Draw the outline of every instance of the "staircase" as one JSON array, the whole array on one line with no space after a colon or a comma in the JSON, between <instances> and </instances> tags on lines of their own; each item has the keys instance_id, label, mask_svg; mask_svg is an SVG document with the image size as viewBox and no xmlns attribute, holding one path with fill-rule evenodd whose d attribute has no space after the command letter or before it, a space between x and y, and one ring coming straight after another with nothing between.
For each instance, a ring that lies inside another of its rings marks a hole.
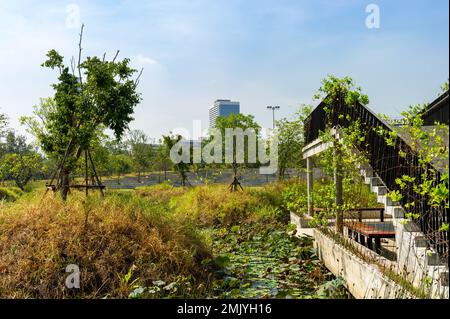
<instances>
[{"instance_id":1,"label":"staircase","mask_svg":"<svg viewBox=\"0 0 450 319\"><path fill-rule=\"evenodd\" d=\"M429 289L430 297L449 298L449 278L448 265L439 258L439 254L433 249L429 247L426 237L418 225L405 218L404 208L399 203L394 201L387 195L389 190L370 166L360 168L361 175L366 183L377 196L378 202L384 204L386 214L392 216L392 222L396 232L397 270L403 276L416 287L424 287L425 284Z\"/></svg>"},{"instance_id":2,"label":"staircase","mask_svg":"<svg viewBox=\"0 0 450 319\"><path fill-rule=\"evenodd\" d=\"M320 132L329 127L339 141L340 128L347 127L354 121L359 121L363 132L365 132L365 140L359 145L354 145L355 149L367 155L368 164L359 168L365 182L377 196L378 202L384 204L386 214L392 216L392 223L396 232L397 272L416 287L427 287L431 297L449 297L448 247L448 231L439 231L443 223L448 223L449 215L449 209L443 206L437 207L431 206L426 199L417 194L411 185L401 190L395 181L405 175L415 178L416 183L421 183L423 171L436 170L437 181L441 180L442 173L440 169L430 165L424 168L420 163L419 158L406 141L400 137L396 138L395 145L389 145L384 138L377 133L380 128L389 131L393 130L390 124L381 119L367 107L359 103L348 106L341 97L330 107L323 102L316 107L305 121L305 139L304 158L308 158L321 152L332 145L321 143ZM413 201L416 205L408 207L408 211L420 216L417 220L412 221L405 218L405 206ZM388 195L390 191L399 191L403 199L399 202L394 202ZM400 156L401 151L407 156Z\"/></svg>"}]
</instances>

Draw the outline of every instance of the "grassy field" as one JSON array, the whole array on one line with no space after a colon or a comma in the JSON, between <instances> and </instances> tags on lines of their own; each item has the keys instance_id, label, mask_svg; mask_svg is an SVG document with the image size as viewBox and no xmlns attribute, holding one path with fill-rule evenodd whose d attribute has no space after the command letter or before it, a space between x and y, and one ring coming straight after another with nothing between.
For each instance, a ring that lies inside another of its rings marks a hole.
<instances>
[{"instance_id":1,"label":"grassy field","mask_svg":"<svg viewBox=\"0 0 450 319\"><path fill-rule=\"evenodd\" d=\"M73 192L66 203L49 193L43 200L43 189L39 188L28 192L13 202L0 201L0 298L245 298L331 298L346 297L340 281L329 274L315 256L310 239L300 239L292 235L287 213L280 195L286 185L275 183L261 187L247 187L245 192L229 193L225 185L214 185L184 188L165 184L128 190L109 191L104 199L94 194L86 198L82 192ZM66 268L70 263L80 267L80 289L69 289L65 286Z\"/></svg>"}]
</instances>

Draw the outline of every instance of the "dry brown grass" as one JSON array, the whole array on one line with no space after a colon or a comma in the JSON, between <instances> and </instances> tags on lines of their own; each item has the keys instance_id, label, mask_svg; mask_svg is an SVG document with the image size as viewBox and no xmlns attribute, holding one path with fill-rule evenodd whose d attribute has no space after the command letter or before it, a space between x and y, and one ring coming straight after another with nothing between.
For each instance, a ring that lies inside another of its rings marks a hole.
<instances>
[{"instance_id":1,"label":"dry brown grass","mask_svg":"<svg viewBox=\"0 0 450 319\"><path fill-rule=\"evenodd\" d=\"M200 187L190 188L179 196L175 197L171 200L171 206L178 215L185 215L194 220L201 226L227 226L245 223L255 223L274 213L273 208L281 208L281 191L284 186L280 183L275 184L270 184L263 187L246 187L244 191L230 192L227 185L209 185ZM280 216L270 216L276 219Z\"/></svg>"},{"instance_id":2,"label":"dry brown grass","mask_svg":"<svg viewBox=\"0 0 450 319\"><path fill-rule=\"evenodd\" d=\"M11 206L0 206L0 298L74 298L127 297L132 288L119 278L134 268L132 279L145 286L151 286L154 279L170 282L178 276L191 276L201 282L207 281L206 272L201 265L201 260L209 257L209 252L187 218L167 214L162 207L130 193L110 195L105 199L101 200L92 196L87 203L81 195L73 195L66 204L50 196L39 205L38 195L34 201L21 201ZM67 289L64 284L67 276L65 269L68 264L77 264L81 271L81 289Z\"/></svg>"},{"instance_id":3,"label":"dry brown grass","mask_svg":"<svg viewBox=\"0 0 450 319\"><path fill-rule=\"evenodd\" d=\"M189 278L192 289L187 297L205 296L211 287L212 273L203 261L212 259L210 241L207 235L202 235L205 228L220 227L250 222L256 228L258 224L278 220L277 209L281 185L276 184L260 188L246 188L245 192L230 193L225 185L214 185L192 188L173 187L166 184L140 188L134 191L110 192L103 200L92 194L87 201L82 192L73 192L66 203L51 196L40 202L42 193L28 194L14 203L0 204L0 298L101 298L106 296L116 298L127 298L133 289L132 282L144 287L149 287L158 279L170 284L183 276ZM81 289L67 289L64 282L69 274L64 271L69 264L79 265L81 272ZM127 283L123 278L133 268L132 276Z\"/></svg>"},{"instance_id":4,"label":"dry brown grass","mask_svg":"<svg viewBox=\"0 0 450 319\"><path fill-rule=\"evenodd\" d=\"M248 216L252 215L257 204L257 199L248 192L234 192L232 193L228 190L226 185L210 185L206 186L193 188L181 196L172 200L172 206L179 215L184 214L197 221L198 224L202 226L227 225L231 225L243 222Z\"/></svg>"}]
</instances>

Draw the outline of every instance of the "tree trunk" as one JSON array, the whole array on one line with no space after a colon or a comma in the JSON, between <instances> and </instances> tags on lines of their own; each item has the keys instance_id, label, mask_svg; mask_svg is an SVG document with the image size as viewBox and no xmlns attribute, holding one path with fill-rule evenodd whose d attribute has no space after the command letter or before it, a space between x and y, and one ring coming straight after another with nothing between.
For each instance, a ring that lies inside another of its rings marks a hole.
<instances>
[{"instance_id":1,"label":"tree trunk","mask_svg":"<svg viewBox=\"0 0 450 319\"><path fill-rule=\"evenodd\" d=\"M334 172L335 194L336 218L336 222L335 227L336 233L343 234L344 225L342 205L343 203L343 180L341 164L342 157L339 147L336 142L334 145L334 152L335 168Z\"/></svg>"},{"instance_id":2,"label":"tree trunk","mask_svg":"<svg viewBox=\"0 0 450 319\"><path fill-rule=\"evenodd\" d=\"M65 168L64 167L61 171L61 191L60 189L61 196L64 201L68 198L67 197L69 190L69 171Z\"/></svg>"}]
</instances>

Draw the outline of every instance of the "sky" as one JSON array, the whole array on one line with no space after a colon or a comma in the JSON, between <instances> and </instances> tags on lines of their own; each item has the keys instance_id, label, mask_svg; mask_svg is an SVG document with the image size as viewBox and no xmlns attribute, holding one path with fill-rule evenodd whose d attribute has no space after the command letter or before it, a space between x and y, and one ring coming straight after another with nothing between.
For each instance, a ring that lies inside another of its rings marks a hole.
<instances>
[{"instance_id":1,"label":"sky","mask_svg":"<svg viewBox=\"0 0 450 319\"><path fill-rule=\"evenodd\" d=\"M134 67L144 69L138 90L144 99L135 109L135 119L130 125L130 129L141 129L154 139L177 128L192 130L194 120L201 120L203 129L208 127L208 111L216 99L225 98L241 101L241 113L254 115L257 122L264 128L272 127L272 115L266 105L280 105L275 117L291 117L302 103L311 103L322 79L328 75L351 76L370 98L370 107L376 112L396 117L409 106L434 100L440 92L440 86L449 78L449 0L388 0L384 1L340 0L110 0L85 1L13 0L0 0L0 112L7 114L13 128L24 134L26 129L18 123L19 116L32 114L33 106L39 102L39 98L53 96L51 85L56 81L56 72L40 67L48 50L55 49L65 56L68 65L71 56L77 54L78 36L80 24L85 23L83 46L83 56L102 56L104 52L111 58L119 48L121 58L129 57ZM379 28L367 28L366 19L374 13L365 11L369 4L375 4L379 10Z\"/></svg>"}]
</instances>

